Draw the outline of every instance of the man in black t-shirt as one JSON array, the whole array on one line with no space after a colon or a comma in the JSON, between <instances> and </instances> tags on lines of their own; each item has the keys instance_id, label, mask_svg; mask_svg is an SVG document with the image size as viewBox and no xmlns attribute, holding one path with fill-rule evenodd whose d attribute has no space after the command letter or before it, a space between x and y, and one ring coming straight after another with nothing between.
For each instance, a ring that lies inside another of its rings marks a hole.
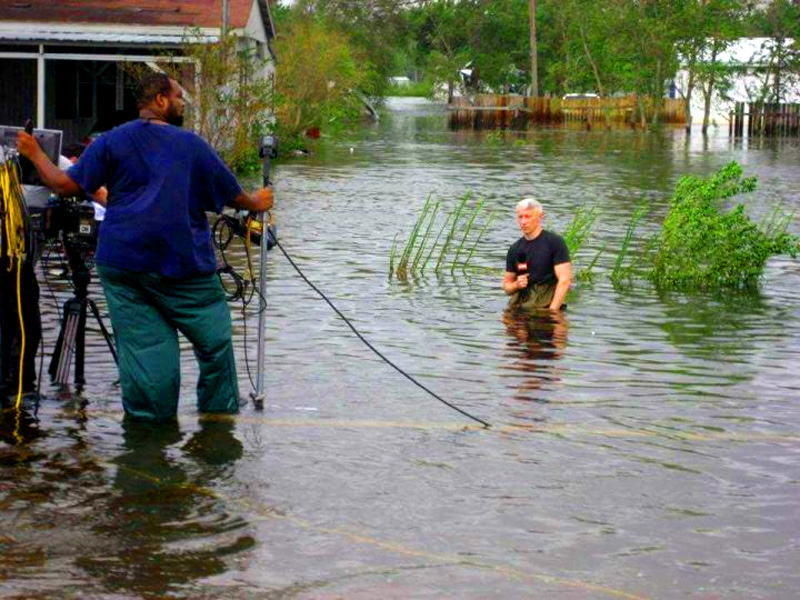
<instances>
[{"instance_id":1,"label":"man in black t-shirt","mask_svg":"<svg viewBox=\"0 0 800 600\"><path fill-rule=\"evenodd\" d=\"M516 211L518 224L524 236L511 245L507 255L505 273L502 286L506 294L510 296L509 306L521 306L525 308L548 308L554 311L561 309L567 292L571 283L571 267L567 245L561 236L543 229L542 224L544 216L542 205L533 198L525 198L517 204Z\"/></svg>"}]
</instances>

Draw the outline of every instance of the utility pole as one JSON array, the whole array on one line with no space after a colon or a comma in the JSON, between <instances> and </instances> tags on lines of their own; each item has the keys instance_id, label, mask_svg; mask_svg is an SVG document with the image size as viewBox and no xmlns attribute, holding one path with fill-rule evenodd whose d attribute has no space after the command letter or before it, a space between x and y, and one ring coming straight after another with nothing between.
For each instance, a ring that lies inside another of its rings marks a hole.
<instances>
[{"instance_id":1,"label":"utility pole","mask_svg":"<svg viewBox=\"0 0 800 600\"><path fill-rule=\"evenodd\" d=\"M531 96L535 97L539 97L538 76L538 60L536 24L536 0L529 0L530 40L531 83Z\"/></svg>"},{"instance_id":2,"label":"utility pole","mask_svg":"<svg viewBox=\"0 0 800 600\"><path fill-rule=\"evenodd\" d=\"M224 38L228 33L230 25L230 0L222 0L222 7L221 36Z\"/></svg>"}]
</instances>

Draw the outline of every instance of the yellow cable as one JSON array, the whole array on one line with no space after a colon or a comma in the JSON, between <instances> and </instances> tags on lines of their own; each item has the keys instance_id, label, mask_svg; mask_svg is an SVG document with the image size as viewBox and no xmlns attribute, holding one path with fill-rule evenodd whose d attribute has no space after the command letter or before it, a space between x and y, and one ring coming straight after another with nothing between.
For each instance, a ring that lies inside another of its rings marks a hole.
<instances>
[{"instance_id":1,"label":"yellow cable","mask_svg":"<svg viewBox=\"0 0 800 600\"><path fill-rule=\"evenodd\" d=\"M2 204L5 214L5 227L9 273L14 267L13 258L16 258L16 283L17 305L21 336L21 344L17 398L15 404L18 411L21 405L26 344L24 321L21 294L21 276L22 266L26 253L25 216L22 196L18 178L18 173L12 162L6 161L0 169L0 191L2 195Z\"/></svg>"},{"instance_id":2,"label":"yellow cable","mask_svg":"<svg viewBox=\"0 0 800 600\"><path fill-rule=\"evenodd\" d=\"M20 356L18 392L16 400L16 409L20 410L23 387L23 374L26 343L24 322L22 310L21 293L21 273L23 256L19 254L17 262L17 295L18 311L21 335L21 347Z\"/></svg>"}]
</instances>

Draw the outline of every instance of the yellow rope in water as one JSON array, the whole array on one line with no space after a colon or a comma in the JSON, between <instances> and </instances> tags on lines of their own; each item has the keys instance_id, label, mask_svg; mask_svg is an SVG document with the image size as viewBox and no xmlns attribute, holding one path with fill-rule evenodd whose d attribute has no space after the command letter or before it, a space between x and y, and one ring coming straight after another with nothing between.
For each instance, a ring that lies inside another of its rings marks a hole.
<instances>
[{"instance_id":1,"label":"yellow rope in water","mask_svg":"<svg viewBox=\"0 0 800 600\"><path fill-rule=\"evenodd\" d=\"M23 258L21 254L17 259L17 286L16 284L18 312L21 335L21 342L18 391L15 405L17 410L20 410L23 390L23 374L26 345L25 329L22 309L21 292L21 274Z\"/></svg>"},{"instance_id":2,"label":"yellow rope in water","mask_svg":"<svg viewBox=\"0 0 800 600\"><path fill-rule=\"evenodd\" d=\"M21 344L18 389L15 405L18 411L21 404L23 385L23 373L26 342L21 294L21 275L22 265L27 255L27 227L24 200L19 179L19 172L15 163L11 160L6 160L0 168L0 208L3 216L6 244L6 254L9 259L7 269L10 273L16 266L16 284L17 304L21 335Z\"/></svg>"}]
</instances>

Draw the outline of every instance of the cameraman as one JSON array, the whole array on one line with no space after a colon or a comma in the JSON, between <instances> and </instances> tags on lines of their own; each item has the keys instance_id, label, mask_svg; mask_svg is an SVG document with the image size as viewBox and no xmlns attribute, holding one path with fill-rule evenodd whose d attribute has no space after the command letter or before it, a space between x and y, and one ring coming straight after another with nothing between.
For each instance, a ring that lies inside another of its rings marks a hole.
<instances>
[{"instance_id":1,"label":"cameraman","mask_svg":"<svg viewBox=\"0 0 800 600\"><path fill-rule=\"evenodd\" d=\"M92 192L105 184L108 190L107 210L96 256L98 272L105 292L117 344L124 410L131 416L154 419L174 418L177 412L180 377L178 330L193 344L200 369L197 404L200 412L237 412L240 403L231 334L230 313L216 268L206 211L220 212L225 204L259 213L273 207L273 192L266 187L251 194L243 192L235 177L209 145L196 134L181 130L185 102L178 82L162 73L149 73L142 78L139 100L140 118L112 130L90 144L79 161L65 173L52 164L30 135L18 133L18 150L33 162L45 183L60 195L73 195L81 191Z\"/></svg>"}]
</instances>

